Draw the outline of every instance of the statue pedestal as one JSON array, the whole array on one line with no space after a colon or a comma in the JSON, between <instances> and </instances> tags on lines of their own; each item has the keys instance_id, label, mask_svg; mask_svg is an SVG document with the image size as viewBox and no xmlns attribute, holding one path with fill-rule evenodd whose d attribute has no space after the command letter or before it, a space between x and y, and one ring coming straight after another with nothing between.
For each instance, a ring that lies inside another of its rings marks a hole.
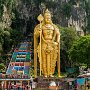
<instances>
[{"instance_id":1,"label":"statue pedestal","mask_svg":"<svg viewBox=\"0 0 90 90\"><path fill-rule=\"evenodd\" d=\"M57 90L59 88L56 86L49 86L49 89L52 90Z\"/></svg>"},{"instance_id":2,"label":"statue pedestal","mask_svg":"<svg viewBox=\"0 0 90 90\"><path fill-rule=\"evenodd\" d=\"M37 88L45 88L43 89L47 88L51 89L49 88L53 89L52 88L64 89L68 90L68 83L65 78L51 77L46 77L48 78L42 77L38 77L37 80ZM56 84L56 86L50 86L50 84L53 80Z\"/></svg>"}]
</instances>

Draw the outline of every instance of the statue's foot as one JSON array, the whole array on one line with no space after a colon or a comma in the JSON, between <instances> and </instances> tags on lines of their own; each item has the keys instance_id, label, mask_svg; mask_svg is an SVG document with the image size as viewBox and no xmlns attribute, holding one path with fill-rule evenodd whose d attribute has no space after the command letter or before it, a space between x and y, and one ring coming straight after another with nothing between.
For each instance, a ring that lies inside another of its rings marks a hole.
<instances>
[{"instance_id":1,"label":"statue's foot","mask_svg":"<svg viewBox=\"0 0 90 90\"><path fill-rule=\"evenodd\" d=\"M47 75L44 76L47 77Z\"/></svg>"},{"instance_id":2,"label":"statue's foot","mask_svg":"<svg viewBox=\"0 0 90 90\"><path fill-rule=\"evenodd\" d=\"M61 78L63 77L59 75L58 77Z\"/></svg>"},{"instance_id":3,"label":"statue's foot","mask_svg":"<svg viewBox=\"0 0 90 90\"><path fill-rule=\"evenodd\" d=\"M50 75L50 77L55 77L52 75Z\"/></svg>"}]
</instances>

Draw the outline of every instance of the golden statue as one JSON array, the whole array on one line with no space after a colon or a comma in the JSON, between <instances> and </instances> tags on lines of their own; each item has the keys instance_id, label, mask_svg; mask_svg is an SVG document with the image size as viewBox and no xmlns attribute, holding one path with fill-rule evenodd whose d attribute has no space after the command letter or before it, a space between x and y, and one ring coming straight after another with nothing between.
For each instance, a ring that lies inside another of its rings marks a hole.
<instances>
[{"instance_id":1,"label":"golden statue","mask_svg":"<svg viewBox=\"0 0 90 90\"><path fill-rule=\"evenodd\" d=\"M42 74L46 77L52 77L54 73L56 65L56 61L57 62L58 70L58 78L60 75L60 33L58 27L54 24L52 22L51 18L51 14L49 10L47 8L43 16L40 14L38 17L38 21L39 19L40 24L37 25L34 30L34 74L36 78L37 76L37 61L39 58L40 68L40 77Z\"/></svg>"}]
</instances>

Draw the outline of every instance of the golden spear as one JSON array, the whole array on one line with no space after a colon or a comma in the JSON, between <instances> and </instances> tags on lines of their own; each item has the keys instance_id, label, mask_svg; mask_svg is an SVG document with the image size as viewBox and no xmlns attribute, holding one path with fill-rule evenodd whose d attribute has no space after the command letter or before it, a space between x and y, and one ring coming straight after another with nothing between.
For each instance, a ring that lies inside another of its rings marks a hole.
<instances>
[{"instance_id":1,"label":"golden spear","mask_svg":"<svg viewBox=\"0 0 90 90\"><path fill-rule=\"evenodd\" d=\"M42 30L42 24L41 24L43 20L43 16L41 14L38 16L38 20L40 23L40 59L39 57L40 61L40 75L41 77L41 73L42 69L41 71L42 65L42 61L41 48L41 42Z\"/></svg>"}]
</instances>

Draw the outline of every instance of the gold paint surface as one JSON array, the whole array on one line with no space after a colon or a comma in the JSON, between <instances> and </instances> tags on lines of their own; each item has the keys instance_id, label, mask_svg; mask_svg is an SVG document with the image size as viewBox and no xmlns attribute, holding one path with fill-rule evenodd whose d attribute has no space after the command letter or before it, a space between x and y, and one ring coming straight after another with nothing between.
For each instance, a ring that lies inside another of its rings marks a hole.
<instances>
[{"instance_id":1,"label":"gold paint surface","mask_svg":"<svg viewBox=\"0 0 90 90\"><path fill-rule=\"evenodd\" d=\"M59 78L60 76L60 35L59 28L54 24L53 23L51 18L51 14L49 10L47 9L42 17L41 13L38 17L38 21L39 19L40 24L37 25L34 30L34 74L36 78L37 76L37 60L39 60L40 72L40 76L42 75L46 77L52 77L55 71L56 64L57 62L58 76Z\"/></svg>"}]
</instances>

